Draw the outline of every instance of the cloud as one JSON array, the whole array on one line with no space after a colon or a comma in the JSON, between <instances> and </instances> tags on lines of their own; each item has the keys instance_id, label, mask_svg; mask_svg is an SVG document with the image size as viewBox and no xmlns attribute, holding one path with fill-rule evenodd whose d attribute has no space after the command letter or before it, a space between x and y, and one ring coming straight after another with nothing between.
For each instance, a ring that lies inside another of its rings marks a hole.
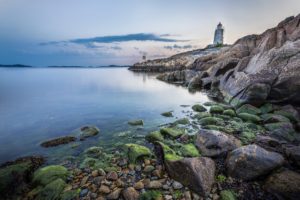
<instances>
[{"instance_id":1,"label":"cloud","mask_svg":"<svg viewBox=\"0 0 300 200\"><path fill-rule=\"evenodd\" d=\"M176 49L188 49L192 48L192 45L184 45L182 46L174 44L173 46L164 46L164 48L169 50Z\"/></svg>"}]
</instances>

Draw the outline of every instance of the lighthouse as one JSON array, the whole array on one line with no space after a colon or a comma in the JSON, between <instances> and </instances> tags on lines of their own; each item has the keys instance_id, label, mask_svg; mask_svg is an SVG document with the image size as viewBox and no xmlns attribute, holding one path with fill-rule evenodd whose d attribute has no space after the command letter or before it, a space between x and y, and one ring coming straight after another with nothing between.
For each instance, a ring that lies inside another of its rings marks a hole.
<instances>
[{"instance_id":1,"label":"lighthouse","mask_svg":"<svg viewBox=\"0 0 300 200\"><path fill-rule=\"evenodd\" d=\"M221 21L217 26L216 31L215 29L214 40L213 44L216 45L223 45L223 40L224 28L222 24L221 25Z\"/></svg>"}]
</instances>

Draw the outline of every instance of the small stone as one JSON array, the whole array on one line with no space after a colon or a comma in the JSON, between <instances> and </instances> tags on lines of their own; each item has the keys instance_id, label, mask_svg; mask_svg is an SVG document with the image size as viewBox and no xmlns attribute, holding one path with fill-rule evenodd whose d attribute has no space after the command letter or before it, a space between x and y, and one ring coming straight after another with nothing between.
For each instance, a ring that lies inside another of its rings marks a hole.
<instances>
[{"instance_id":1,"label":"small stone","mask_svg":"<svg viewBox=\"0 0 300 200\"><path fill-rule=\"evenodd\" d=\"M133 187L137 190L140 190L144 188L144 185L142 181L138 181L140 182L136 182Z\"/></svg>"},{"instance_id":2,"label":"small stone","mask_svg":"<svg viewBox=\"0 0 300 200\"><path fill-rule=\"evenodd\" d=\"M144 161L145 166L146 165L150 165L151 164L150 160L146 159Z\"/></svg>"},{"instance_id":3,"label":"small stone","mask_svg":"<svg viewBox=\"0 0 300 200\"><path fill-rule=\"evenodd\" d=\"M121 188L125 186L125 184L122 180L118 179L116 182L116 186Z\"/></svg>"},{"instance_id":4,"label":"small stone","mask_svg":"<svg viewBox=\"0 0 300 200\"><path fill-rule=\"evenodd\" d=\"M154 169L155 171L155 167L151 165L147 165L144 169L143 171L146 173L151 173Z\"/></svg>"},{"instance_id":5,"label":"small stone","mask_svg":"<svg viewBox=\"0 0 300 200\"><path fill-rule=\"evenodd\" d=\"M84 176L86 177L83 177L82 181L81 179L80 185L81 187L85 185L86 184L89 177L88 176Z\"/></svg>"},{"instance_id":6,"label":"small stone","mask_svg":"<svg viewBox=\"0 0 300 200\"><path fill-rule=\"evenodd\" d=\"M155 181L150 181L150 182L146 187L150 189L157 189L162 188L162 183L160 181L154 180Z\"/></svg>"},{"instance_id":7,"label":"small stone","mask_svg":"<svg viewBox=\"0 0 300 200\"><path fill-rule=\"evenodd\" d=\"M101 185L100 189L99 190L100 194L101 193L107 194L110 193L110 188L109 187L105 185Z\"/></svg>"},{"instance_id":8,"label":"small stone","mask_svg":"<svg viewBox=\"0 0 300 200\"><path fill-rule=\"evenodd\" d=\"M125 200L138 200L139 196L139 194L133 187L129 187L127 188L124 190L123 190L122 194Z\"/></svg>"},{"instance_id":9,"label":"small stone","mask_svg":"<svg viewBox=\"0 0 300 200\"><path fill-rule=\"evenodd\" d=\"M99 174L98 175L98 170L94 170L93 172L92 170L92 175L93 177L97 177Z\"/></svg>"},{"instance_id":10,"label":"small stone","mask_svg":"<svg viewBox=\"0 0 300 200\"><path fill-rule=\"evenodd\" d=\"M90 195L89 195L92 199L96 199L97 197L97 193L90 193Z\"/></svg>"},{"instance_id":11,"label":"small stone","mask_svg":"<svg viewBox=\"0 0 300 200\"><path fill-rule=\"evenodd\" d=\"M100 176L105 176L106 174L106 173L103 169L99 168L101 169L98 169L98 172Z\"/></svg>"},{"instance_id":12,"label":"small stone","mask_svg":"<svg viewBox=\"0 0 300 200\"><path fill-rule=\"evenodd\" d=\"M135 168L135 170L139 172L139 171L143 170L142 169L140 165L136 165Z\"/></svg>"},{"instance_id":13,"label":"small stone","mask_svg":"<svg viewBox=\"0 0 300 200\"><path fill-rule=\"evenodd\" d=\"M118 188L116 189L108 195L105 197L109 200L114 200L119 199L122 189Z\"/></svg>"},{"instance_id":14,"label":"small stone","mask_svg":"<svg viewBox=\"0 0 300 200\"><path fill-rule=\"evenodd\" d=\"M172 195L165 195L164 198L166 200L172 200L173 199Z\"/></svg>"},{"instance_id":15,"label":"small stone","mask_svg":"<svg viewBox=\"0 0 300 200\"><path fill-rule=\"evenodd\" d=\"M159 169L157 169L152 172L153 176L155 176L161 178L162 178L163 174L163 171Z\"/></svg>"},{"instance_id":16,"label":"small stone","mask_svg":"<svg viewBox=\"0 0 300 200\"><path fill-rule=\"evenodd\" d=\"M88 189L84 189L80 191L80 197L85 197L87 195L88 191Z\"/></svg>"},{"instance_id":17,"label":"small stone","mask_svg":"<svg viewBox=\"0 0 300 200\"><path fill-rule=\"evenodd\" d=\"M114 171L110 171L110 173L109 171L106 177L108 179L106 180L115 181L118 179L118 174Z\"/></svg>"},{"instance_id":18,"label":"small stone","mask_svg":"<svg viewBox=\"0 0 300 200\"><path fill-rule=\"evenodd\" d=\"M192 200L191 194L190 191L185 191L184 194L185 200Z\"/></svg>"},{"instance_id":19,"label":"small stone","mask_svg":"<svg viewBox=\"0 0 300 200\"><path fill-rule=\"evenodd\" d=\"M180 182L174 181L172 185L172 186L175 190L183 188L183 186Z\"/></svg>"}]
</instances>

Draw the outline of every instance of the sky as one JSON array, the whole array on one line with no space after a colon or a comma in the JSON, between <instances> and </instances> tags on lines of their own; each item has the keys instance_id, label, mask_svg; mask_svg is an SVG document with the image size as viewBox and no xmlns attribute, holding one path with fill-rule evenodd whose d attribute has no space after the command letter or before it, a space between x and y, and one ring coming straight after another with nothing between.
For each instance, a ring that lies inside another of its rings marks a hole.
<instances>
[{"instance_id":1,"label":"sky","mask_svg":"<svg viewBox=\"0 0 300 200\"><path fill-rule=\"evenodd\" d=\"M214 31L218 23L222 22L225 28L225 43L231 44L241 37L250 34L258 34L275 26L286 17L300 14L300 0L294 0L117 0L0 0L0 64L23 64L37 66L65 65L72 66L130 65L141 60L143 54L149 59L166 57L177 53L204 47L213 42Z\"/></svg>"}]
</instances>

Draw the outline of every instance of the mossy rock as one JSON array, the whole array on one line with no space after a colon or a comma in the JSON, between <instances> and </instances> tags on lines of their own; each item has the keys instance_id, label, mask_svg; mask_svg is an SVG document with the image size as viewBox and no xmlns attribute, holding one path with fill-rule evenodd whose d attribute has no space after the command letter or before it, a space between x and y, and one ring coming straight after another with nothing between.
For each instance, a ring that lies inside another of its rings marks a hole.
<instances>
[{"instance_id":1,"label":"mossy rock","mask_svg":"<svg viewBox=\"0 0 300 200\"><path fill-rule=\"evenodd\" d=\"M85 150L84 154L88 157L95 158L99 158L101 156L102 152L102 148L100 147L92 146L94 147L91 147Z\"/></svg>"},{"instance_id":2,"label":"mossy rock","mask_svg":"<svg viewBox=\"0 0 300 200\"><path fill-rule=\"evenodd\" d=\"M147 135L146 136L146 140L150 142L161 141L165 140L164 139L164 138L160 131L154 131L152 132Z\"/></svg>"},{"instance_id":3,"label":"mossy rock","mask_svg":"<svg viewBox=\"0 0 300 200\"><path fill-rule=\"evenodd\" d=\"M161 142L156 142L155 144L160 146L160 147L163 152L165 162L166 161L174 161L182 159L183 157L180 156L176 154L176 152L171 148L167 145Z\"/></svg>"},{"instance_id":4,"label":"mossy rock","mask_svg":"<svg viewBox=\"0 0 300 200\"><path fill-rule=\"evenodd\" d=\"M294 115L293 113L283 110L277 110L279 111L275 111L274 114L281 115L287 118L292 122L294 123L299 121L298 120Z\"/></svg>"},{"instance_id":5,"label":"mossy rock","mask_svg":"<svg viewBox=\"0 0 300 200\"><path fill-rule=\"evenodd\" d=\"M80 168L84 168L89 167L91 168L95 166L98 161L97 159L93 158L86 158L81 162L80 167Z\"/></svg>"},{"instance_id":6,"label":"mossy rock","mask_svg":"<svg viewBox=\"0 0 300 200\"><path fill-rule=\"evenodd\" d=\"M233 118L227 115L219 114L214 114L214 117L220 118L226 121L228 120L232 120L230 119Z\"/></svg>"},{"instance_id":7,"label":"mossy rock","mask_svg":"<svg viewBox=\"0 0 300 200\"><path fill-rule=\"evenodd\" d=\"M71 200L78 199L79 195L81 190L79 189L75 190L71 190L63 192L60 198L62 199L60 200Z\"/></svg>"},{"instance_id":8,"label":"mossy rock","mask_svg":"<svg viewBox=\"0 0 300 200\"><path fill-rule=\"evenodd\" d=\"M230 116L231 117L235 117L236 115L235 111L232 109L226 109L228 110L224 110L223 115Z\"/></svg>"},{"instance_id":9,"label":"mossy rock","mask_svg":"<svg viewBox=\"0 0 300 200\"><path fill-rule=\"evenodd\" d=\"M272 131L278 129L287 129L294 130L293 127L293 125L291 123L287 122L278 122L276 123L269 123L264 125L264 126L267 130Z\"/></svg>"},{"instance_id":10,"label":"mossy rock","mask_svg":"<svg viewBox=\"0 0 300 200\"><path fill-rule=\"evenodd\" d=\"M190 122L188 118L183 118L179 119L172 123L175 125L179 125L178 124L182 125L186 125L190 124Z\"/></svg>"},{"instance_id":11,"label":"mossy rock","mask_svg":"<svg viewBox=\"0 0 300 200\"><path fill-rule=\"evenodd\" d=\"M136 163L137 160L144 157L148 157L151 156L151 152L150 149L144 146L136 144L125 144L125 149L127 150L127 154L130 162L132 163Z\"/></svg>"},{"instance_id":12,"label":"mossy rock","mask_svg":"<svg viewBox=\"0 0 300 200\"><path fill-rule=\"evenodd\" d=\"M34 199L39 200L52 200L61 199L60 197L63 191L66 186L66 185L65 181L59 178L49 183L43 188L39 191L36 198Z\"/></svg>"},{"instance_id":13,"label":"mossy rock","mask_svg":"<svg viewBox=\"0 0 300 200\"><path fill-rule=\"evenodd\" d=\"M224 110L223 107L216 105L211 107L209 112L213 114L219 114L223 113Z\"/></svg>"},{"instance_id":14,"label":"mossy rock","mask_svg":"<svg viewBox=\"0 0 300 200\"><path fill-rule=\"evenodd\" d=\"M273 114L265 114L261 115L262 120L263 118L264 123L270 123L285 122L290 122L290 120L286 117L281 115Z\"/></svg>"},{"instance_id":15,"label":"mossy rock","mask_svg":"<svg viewBox=\"0 0 300 200\"><path fill-rule=\"evenodd\" d=\"M211 106L218 105L218 103L214 102L206 102L202 105L207 106Z\"/></svg>"},{"instance_id":16,"label":"mossy rock","mask_svg":"<svg viewBox=\"0 0 300 200\"><path fill-rule=\"evenodd\" d=\"M224 129L225 128L220 126L214 125L208 125L201 127L204 129L212 130L223 131Z\"/></svg>"},{"instance_id":17,"label":"mossy rock","mask_svg":"<svg viewBox=\"0 0 300 200\"><path fill-rule=\"evenodd\" d=\"M211 117L211 114L206 112L200 112L196 114L192 117L192 118L200 120L201 119L207 117Z\"/></svg>"},{"instance_id":18,"label":"mossy rock","mask_svg":"<svg viewBox=\"0 0 300 200\"><path fill-rule=\"evenodd\" d=\"M143 126L144 124L143 120L139 119L138 120L134 120L128 121L128 124L132 126Z\"/></svg>"},{"instance_id":19,"label":"mossy rock","mask_svg":"<svg viewBox=\"0 0 300 200\"><path fill-rule=\"evenodd\" d=\"M5 192L14 188L10 188L12 187L18 187L18 183L23 181L18 180L20 179L25 179L28 171L30 168L30 162L26 162L24 163L20 163L8 166L0 169L0 194L6 195L5 194Z\"/></svg>"},{"instance_id":20,"label":"mossy rock","mask_svg":"<svg viewBox=\"0 0 300 200\"><path fill-rule=\"evenodd\" d=\"M182 145L181 149L180 147L180 151L182 155L182 156L187 157L196 157L200 156L198 149L196 148L194 144L184 144L186 145Z\"/></svg>"},{"instance_id":21,"label":"mossy rock","mask_svg":"<svg viewBox=\"0 0 300 200\"><path fill-rule=\"evenodd\" d=\"M160 129L160 133L163 135L168 136L172 138L178 138L184 134L185 132L185 130L184 129L168 127L167 127Z\"/></svg>"},{"instance_id":22,"label":"mossy rock","mask_svg":"<svg viewBox=\"0 0 300 200\"><path fill-rule=\"evenodd\" d=\"M80 130L80 135L79 133L80 140L83 140L89 137L91 137L96 135L101 131L95 126L83 126L85 127L81 127Z\"/></svg>"},{"instance_id":23,"label":"mossy rock","mask_svg":"<svg viewBox=\"0 0 300 200\"><path fill-rule=\"evenodd\" d=\"M224 183L226 181L227 177L221 174L220 174L216 177L216 181L219 183Z\"/></svg>"},{"instance_id":24,"label":"mossy rock","mask_svg":"<svg viewBox=\"0 0 300 200\"><path fill-rule=\"evenodd\" d=\"M200 125L204 126L211 125L216 125L223 124L224 120L223 122L223 119L215 117L207 117L205 118L201 118L203 119L199 120Z\"/></svg>"},{"instance_id":25,"label":"mossy rock","mask_svg":"<svg viewBox=\"0 0 300 200\"><path fill-rule=\"evenodd\" d=\"M258 109L260 109L262 114L266 114L272 112L273 110L273 105L271 103L267 103L263 105Z\"/></svg>"},{"instance_id":26,"label":"mossy rock","mask_svg":"<svg viewBox=\"0 0 300 200\"><path fill-rule=\"evenodd\" d=\"M261 118L259 116L247 113L242 113L238 114L238 117L242 119L243 121L257 123L261 122Z\"/></svg>"},{"instance_id":27,"label":"mossy rock","mask_svg":"<svg viewBox=\"0 0 300 200\"><path fill-rule=\"evenodd\" d=\"M169 112L165 112L161 113L162 116L167 117L173 117L173 115L172 111L167 111Z\"/></svg>"},{"instance_id":28,"label":"mossy rock","mask_svg":"<svg viewBox=\"0 0 300 200\"><path fill-rule=\"evenodd\" d=\"M62 166L58 165L51 165L41 168L35 172L33 178L33 182L40 185L46 185L51 182L57 179L61 179L65 181L70 174L66 168Z\"/></svg>"},{"instance_id":29,"label":"mossy rock","mask_svg":"<svg viewBox=\"0 0 300 200\"><path fill-rule=\"evenodd\" d=\"M250 144L251 142L255 140L256 136L257 135L253 132L242 132L241 136L240 134L240 139L242 142L242 143L246 145L246 144Z\"/></svg>"},{"instance_id":30,"label":"mossy rock","mask_svg":"<svg viewBox=\"0 0 300 200\"><path fill-rule=\"evenodd\" d=\"M140 195L139 200L161 200L163 199L163 195L161 191L155 190L149 190L145 192Z\"/></svg>"},{"instance_id":31,"label":"mossy rock","mask_svg":"<svg viewBox=\"0 0 300 200\"><path fill-rule=\"evenodd\" d=\"M249 104L246 104L242 106L236 110L236 112L237 114L246 113L254 115L258 115L261 114L261 110Z\"/></svg>"},{"instance_id":32,"label":"mossy rock","mask_svg":"<svg viewBox=\"0 0 300 200\"><path fill-rule=\"evenodd\" d=\"M220 194L221 200L236 200L236 195L233 191L229 190L224 190L220 192Z\"/></svg>"},{"instance_id":33,"label":"mossy rock","mask_svg":"<svg viewBox=\"0 0 300 200\"><path fill-rule=\"evenodd\" d=\"M199 104L195 104L197 105L193 105L192 108L194 111L199 112L203 112L207 110L205 107Z\"/></svg>"}]
</instances>

